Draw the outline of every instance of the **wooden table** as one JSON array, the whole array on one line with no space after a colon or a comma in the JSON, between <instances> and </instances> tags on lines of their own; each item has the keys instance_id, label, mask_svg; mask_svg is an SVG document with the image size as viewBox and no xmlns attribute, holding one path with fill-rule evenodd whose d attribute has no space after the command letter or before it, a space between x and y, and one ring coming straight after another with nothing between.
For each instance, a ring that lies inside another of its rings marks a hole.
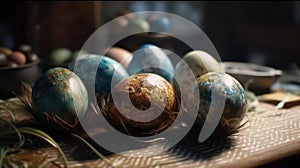
<instances>
[{"instance_id":1,"label":"wooden table","mask_svg":"<svg viewBox=\"0 0 300 168\"><path fill-rule=\"evenodd\" d=\"M118 163L118 167L162 167L166 168L183 167L254 167L263 165L284 158L300 154L300 106L296 106L285 109L276 109L273 105L260 102L256 110L252 112L248 112L245 118L248 121L244 128L239 131L236 135L223 139L217 139L211 138L207 141L203 143L199 143L185 139L174 147L167 151L147 158L131 157L126 157L115 154L110 154L100 147L96 147L101 153L105 154L109 161L113 163ZM64 138L56 138L67 156L70 167L109 167L108 164L94 155L92 151L79 141L63 135ZM26 126L28 120L32 119L30 115L24 110L22 105L18 99L14 99L6 102L6 106L2 101L1 105L0 116L5 119L12 120L3 107L9 107L15 115L17 123L21 123L21 125ZM36 153L40 152L41 156L51 158L59 156L57 150L42 142L37 141L34 148L25 149L30 152ZM142 151L152 151L154 150L151 146L146 148L129 151L125 151L131 156L135 156ZM63 166L63 160L59 158L54 161L49 163L46 167L56 167L59 165Z\"/></svg>"}]
</instances>

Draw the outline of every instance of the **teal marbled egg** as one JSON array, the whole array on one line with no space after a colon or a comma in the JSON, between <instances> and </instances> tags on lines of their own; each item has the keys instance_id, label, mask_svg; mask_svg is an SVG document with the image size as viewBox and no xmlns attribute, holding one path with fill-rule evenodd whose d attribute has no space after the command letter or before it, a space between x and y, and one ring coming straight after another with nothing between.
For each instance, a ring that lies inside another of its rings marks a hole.
<instances>
[{"instance_id":1,"label":"teal marbled egg","mask_svg":"<svg viewBox=\"0 0 300 168\"><path fill-rule=\"evenodd\" d=\"M64 68L57 67L48 70L37 80L32 89L32 105L33 113L37 120L43 122L47 122L49 125L54 126L63 130L69 130L75 128L78 124L78 117L84 117L87 111L88 105L88 94L86 89L84 85L80 79L76 74L69 70Z\"/></svg>"},{"instance_id":2,"label":"teal marbled egg","mask_svg":"<svg viewBox=\"0 0 300 168\"><path fill-rule=\"evenodd\" d=\"M82 81L85 85L88 90L89 94L94 94L103 95L107 96L110 92L111 91L111 87L113 87L120 81L125 78L129 76L125 68L119 63L111 58L105 56L97 55L85 55L80 58L76 61L75 68L73 67L69 68L73 71L80 77ZM91 86L95 86L95 90L91 90Z\"/></svg>"},{"instance_id":3,"label":"teal marbled egg","mask_svg":"<svg viewBox=\"0 0 300 168\"><path fill-rule=\"evenodd\" d=\"M197 121L201 126L206 119L209 123L212 119L208 117L208 112L213 113L209 115L212 117L219 116L215 113L222 113L221 118L214 132L220 135L229 135L235 132L238 128L247 110L247 100L245 92L243 88L237 80L231 76L227 74L218 72L209 72L197 79L197 84L199 89L200 99L199 109L198 114ZM213 124L212 122L208 124Z\"/></svg>"}]
</instances>

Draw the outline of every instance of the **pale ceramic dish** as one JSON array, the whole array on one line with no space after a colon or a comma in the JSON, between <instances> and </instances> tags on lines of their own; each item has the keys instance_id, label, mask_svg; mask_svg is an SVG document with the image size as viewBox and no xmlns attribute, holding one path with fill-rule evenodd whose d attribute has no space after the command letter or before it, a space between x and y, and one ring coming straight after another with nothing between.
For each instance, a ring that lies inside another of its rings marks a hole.
<instances>
[{"instance_id":1,"label":"pale ceramic dish","mask_svg":"<svg viewBox=\"0 0 300 168\"><path fill-rule=\"evenodd\" d=\"M233 76L234 77L245 87L246 84L249 83L249 90L251 90L258 93L270 91L271 87L282 73L282 71L266 66L259 65L251 63L237 62L223 62L222 65L224 68L225 72Z\"/></svg>"}]
</instances>

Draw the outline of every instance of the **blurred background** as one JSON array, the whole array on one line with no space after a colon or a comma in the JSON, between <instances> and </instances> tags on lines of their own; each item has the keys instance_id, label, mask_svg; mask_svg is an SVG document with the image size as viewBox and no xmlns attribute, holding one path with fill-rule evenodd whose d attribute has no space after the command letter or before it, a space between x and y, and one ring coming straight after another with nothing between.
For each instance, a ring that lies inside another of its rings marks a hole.
<instances>
[{"instance_id":1,"label":"blurred background","mask_svg":"<svg viewBox=\"0 0 300 168\"><path fill-rule=\"evenodd\" d=\"M222 61L246 61L281 69L287 68L293 63L299 65L300 63L300 24L300 2L294 2L290 1L286 2L281 1L275 2L264 1L246 2L207 2L203 1L197 2L175 1L177 2L158 1L106 2L108 1L64 2L44 2L27 1L23 2L5 2L1 5L0 16L0 45L11 48L15 48L19 44L26 43L31 45L34 51L38 53L41 58L46 57L54 48L61 47L69 48L73 50L80 49L88 37L98 28L114 17L118 12L125 11L133 12L154 10L168 12L184 17L199 26L207 35L213 43L218 51Z\"/></svg>"}]
</instances>

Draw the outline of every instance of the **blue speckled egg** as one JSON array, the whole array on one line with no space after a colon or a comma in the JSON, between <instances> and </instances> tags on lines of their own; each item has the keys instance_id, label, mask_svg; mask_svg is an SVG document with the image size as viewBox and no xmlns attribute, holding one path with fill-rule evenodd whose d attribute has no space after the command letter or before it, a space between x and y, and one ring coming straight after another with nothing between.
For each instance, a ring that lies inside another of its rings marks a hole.
<instances>
[{"instance_id":1,"label":"blue speckled egg","mask_svg":"<svg viewBox=\"0 0 300 168\"><path fill-rule=\"evenodd\" d=\"M150 28L150 32L168 32L170 28L170 19L168 17L162 16L152 16L154 17L150 17L149 20Z\"/></svg>"},{"instance_id":2,"label":"blue speckled egg","mask_svg":"<svg viewBox=\"0 0 300 168\"><path fill-rule=\"evenodd\" d=\"M221 118L214 132L220 135L229 135L235 132L238 128L247 110L247 100L245 92L243 88L237 80L233 77L227 74L218 72L209 72L197 79L197 83L199 90L200 97L200 101L198 115L197 120L198 124L202 125L206 119L211 125L212 118L208 118L208 112L210 111L211 115L209 116L214 117L218 115L216 113L222 112ZM222 104L224 106L222 109ZM218 109L221 108L222 110Z\"/></svg>"},{"instance_id":3,"label":"blue speckled egg","mask_svg":"<svg viewBox=\"0 0 300 168\"><path fill-rule=\"evenodd\" d=\"M85 55L87 56L83 56L76 61L76 66L72 68L74 72L78 75L86 86L90 95L95 93L101 96L103 95L106 96L110 93L111 89L111 87L113 87L120 81L125 78L129 76L127 72L123 66L121 64L114 60L108 57L97 55ZM95 91L90 89L93 83L95 87Z\"/></svg>"},{"instance_id":4,"label":"blue speckled egg","mask_svg":"<svg viewBox=\"0 0 300 168\"><path fill-rule=\"evenodd\" d=\"M151 44L146 44L141 46L138 50L133 53L133 58L130 63L127 69L130 75L141 73L153 73L161 76L167 80L167 81L171 82L172 79L174 74L174 69L172 64L169 58L163 50L156 46Z\"/></svg>"},{"instance_id":5,"label":"blue speckled egg","mask_svg":"<svg viewBox=\"0 0 300 168\"><path fill-rule=\"evenodd\" d=\"M70 130L74 128L78 125L78 117L84 117L87 111L88 105L88 94L86 89L84 85L80 79L76 74L69 70L64 68L56 67L58 68L53 68L44 73L35 83L32 89L32 108L33 113L37 120L41 122L47 122L49 125L54 126L63 130Z\"/></svg>"}]
</instances>

